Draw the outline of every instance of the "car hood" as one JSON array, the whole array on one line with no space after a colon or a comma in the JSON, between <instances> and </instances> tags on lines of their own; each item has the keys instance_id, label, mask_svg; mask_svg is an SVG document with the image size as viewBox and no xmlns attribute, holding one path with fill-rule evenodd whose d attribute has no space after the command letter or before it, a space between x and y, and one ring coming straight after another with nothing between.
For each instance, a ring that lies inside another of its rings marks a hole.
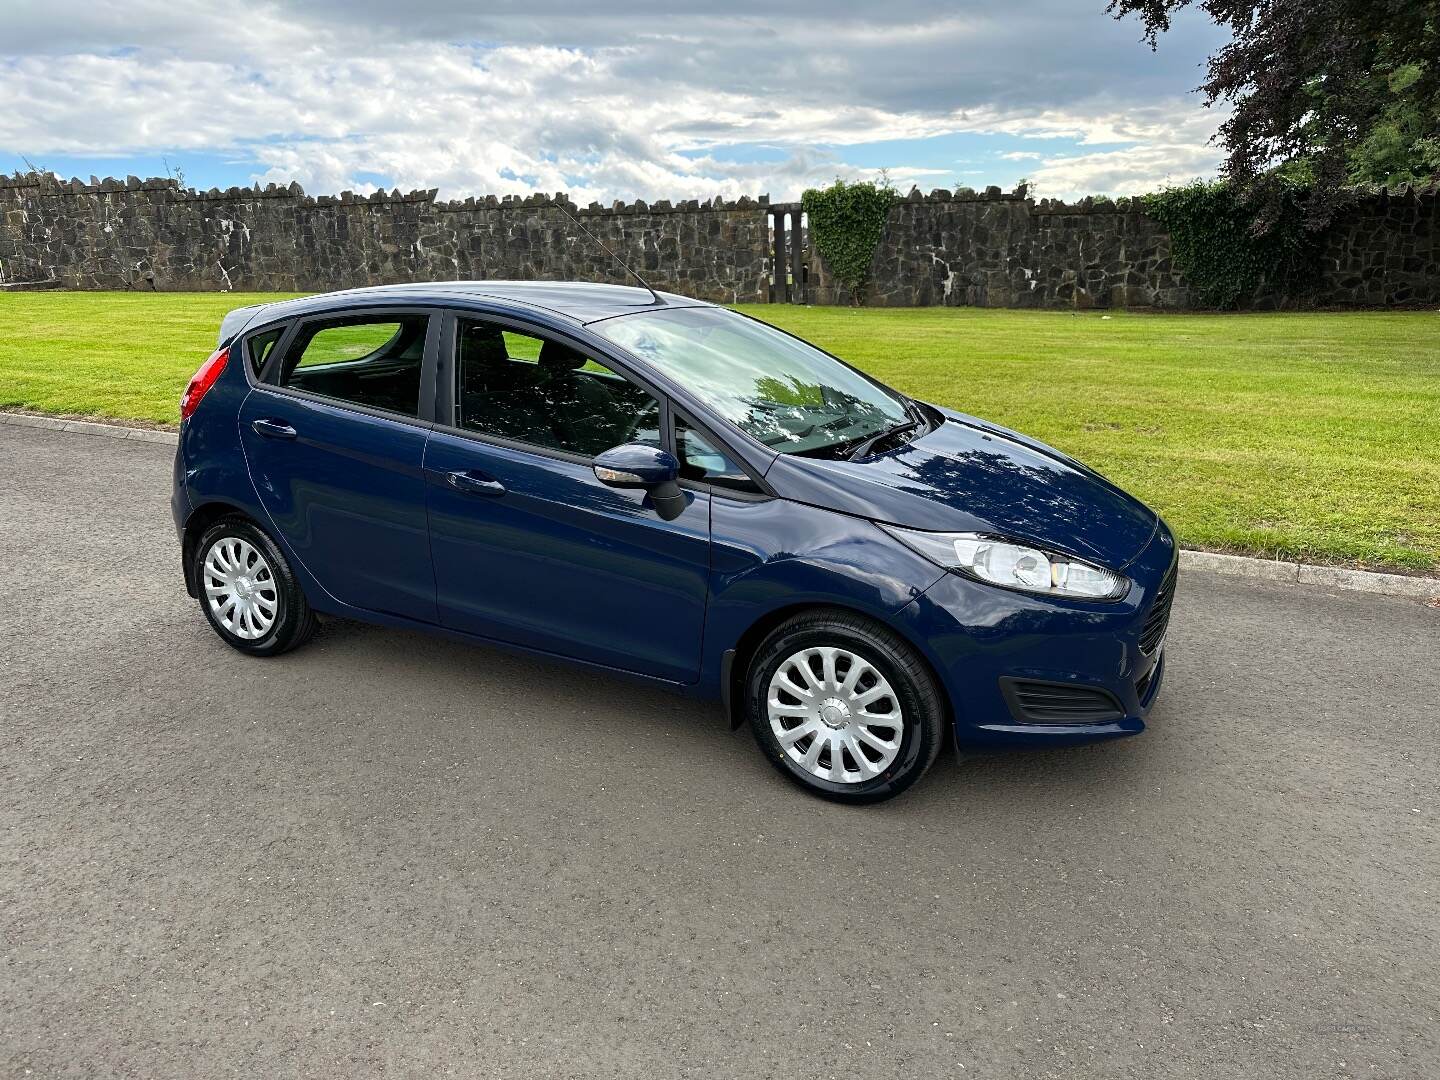
<instances>
[{"instance_id":1,"label":"car hood","mask_svg":"<svg viewBox=\"0 0 1440 1080\"><path fill-rule=\"evenodd\" d=\"M765 476L781 496L886 523L932 531L969 531L1005 535L1089 559L1115 569L1123 568L1140 552L1157 528L1157 514L1093 471L1045 444L985 421L948 410L936 409L945 419L932 430L897 449L855 462L780 454Z\"/></svg>"}]
</instances>

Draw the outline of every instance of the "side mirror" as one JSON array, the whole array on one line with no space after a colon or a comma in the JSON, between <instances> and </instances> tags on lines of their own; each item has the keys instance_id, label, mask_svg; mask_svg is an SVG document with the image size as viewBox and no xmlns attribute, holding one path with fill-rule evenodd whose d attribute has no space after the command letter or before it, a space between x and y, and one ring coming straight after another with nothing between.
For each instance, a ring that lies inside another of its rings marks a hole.
<instances>
[{"instance_id":1,"label":"side mirror","mask_svg":"<svg viewBox=\"0 0 1440 1080\"><path fill-rule=\"evenodd\" d=\"M593 459L593 471L599 480L609 486L620 488L652 488L677 481L679 473L679 463L673 455L658 447L637 443L630 443L611 448Z\"/></svg>"},{"instance_id":2,"label":"side mirror","mask_svg":"<svg viewBox=\"0 0 1440 1080\"><path fill-rule=\"evenodd\" d=\"M670 522L682 514L687 504L686 496L678 484L679 462L672 454L658 447L636 442L615 447L596 456L593 461L593 473L605 485L620 488L643 488L647 491L646 501L662 520Z\"/></svg>"}]
</instances>

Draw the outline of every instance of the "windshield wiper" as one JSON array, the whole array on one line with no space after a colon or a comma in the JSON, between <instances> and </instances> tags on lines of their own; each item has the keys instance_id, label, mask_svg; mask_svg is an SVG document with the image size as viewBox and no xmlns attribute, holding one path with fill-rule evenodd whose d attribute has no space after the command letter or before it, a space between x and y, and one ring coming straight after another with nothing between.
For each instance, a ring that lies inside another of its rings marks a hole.
<instances>
[{"instance_id":1,"label":"windshield wiper","mask_svg":"<svg viewBox=\"0 0 1440 1080\"><path fill-rule=\"evenodd\" d=\"M868 453L875 445L892 436L921 427L923 422L919 419L905 421L885 429L863 440L846 456L848 460L854 461Z\"/></svg>"}]
</instances>

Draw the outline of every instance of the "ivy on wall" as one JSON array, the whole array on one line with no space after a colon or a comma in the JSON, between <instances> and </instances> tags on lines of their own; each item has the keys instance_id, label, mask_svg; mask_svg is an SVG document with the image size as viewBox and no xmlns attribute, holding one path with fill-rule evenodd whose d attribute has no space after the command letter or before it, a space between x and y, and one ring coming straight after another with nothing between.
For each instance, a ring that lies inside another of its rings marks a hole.
<instances>
[{"instance_id":1,"label":"ivy on wall","mask_svg":"<svg viewBox=\"0 0 1440 1080\"><path fill-rule=\"evenodd\" d=\"M1143 196L1144 211L1163 225L1170 236L1175 264L1194 286L1203 305L1225 309L1240 307L1263 287L1296 300L1312 292L1319 280L1319 253L1323 235L1306 230L1301 202L1305 190L1297 184L1282 188L1273 220L1263 231L1257 228L1257 211L1226 181L1199 181Z\"/></svg>"},{"instance_id":2,"label":"ivy on wall","mask_svg":"<svg viewBox=\"0 0 1440 1080\"><path fill-rule=\"evenodd\" d=\"M847 287L854 302L859 303L875 251L883 234L888 212L899 196L888 184L865 181L849 183L837 178L834 184L822 189L806 189L800 202L808 220L809 236L838 282Z\"/></svg>"}]
</instances>

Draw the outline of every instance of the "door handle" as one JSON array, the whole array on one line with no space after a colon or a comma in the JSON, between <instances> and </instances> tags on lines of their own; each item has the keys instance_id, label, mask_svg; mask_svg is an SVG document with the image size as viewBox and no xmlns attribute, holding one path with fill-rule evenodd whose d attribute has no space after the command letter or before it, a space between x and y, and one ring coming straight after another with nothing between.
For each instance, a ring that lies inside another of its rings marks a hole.
<instances>
[{"instance_id":1,"label":"door handle","mask_svg":"<svg viewBox=\"0 0 1440 1080\"><path fill-rule=\"evenodd\" d=\"M280 420L271 418L262 418L252 422L252 429L260 436L273 439L292 440L297 437L297 432L294 427Z\"/></svg>"},{"instance_id":2,"label":"door handle","mask_svg":"<svg viewBox=\"0 0 1440 1080\"><path fill-rule=\"evenodd\" d=\"M478 471L454 471L446 474L446 479L450 486L464 493L489 496L499 496L505 494L506 489L502 483Z\"/></svg>"}]
</instances>

